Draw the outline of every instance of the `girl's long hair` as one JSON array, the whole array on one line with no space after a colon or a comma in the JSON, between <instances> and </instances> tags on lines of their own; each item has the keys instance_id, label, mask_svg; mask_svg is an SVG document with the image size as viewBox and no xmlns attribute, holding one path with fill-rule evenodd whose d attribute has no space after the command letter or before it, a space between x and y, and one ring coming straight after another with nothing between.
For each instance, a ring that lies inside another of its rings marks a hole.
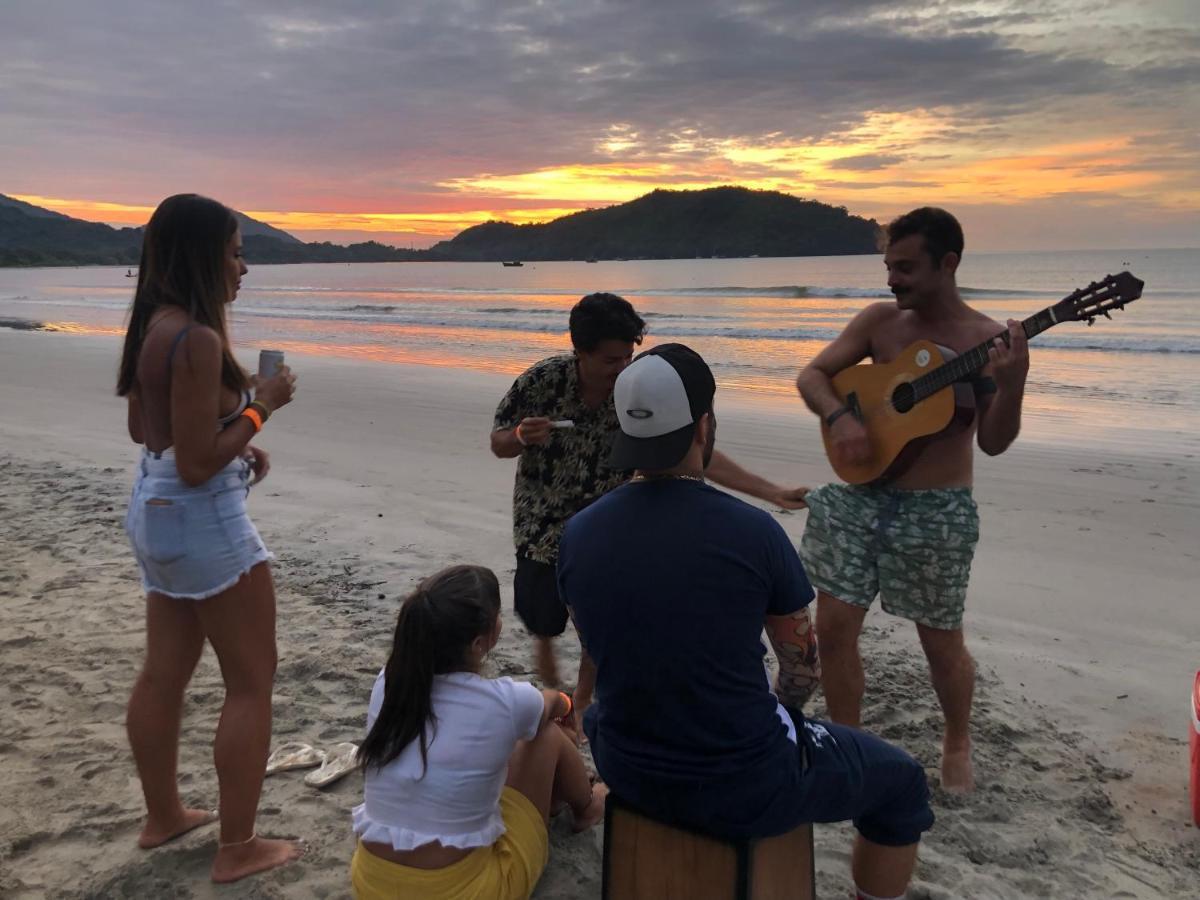
<instances>
[{"instance_id":1,"label":"girl's long hair","mask_svg":"<svg viewBox=\"0 0 1200 900\"><path fill-rule=\"evenodd\" d=\"M239 392L249 386L249 379L231 352L225 319L225 308L229 300L226 267L227 244L237 230L237 219L231 210L218 202L195 194L182 194L168 197L157 207L144 231L135 295L131 308L117 385L117 395L126 397L136 384L138 358L154 311L164 305L183 309L192 321L210 327L220 336L223 348L222 384Z\"/></svg>"},{"instance_id":2,"label":"girl's long hair","mask_svg":"<svg viewBox=\"0 0 1200 900\"><path fill-rule=\"evenodd\" d=\"M419 740L423 771L427 766L427 725L436 724L431 698L434 676L465 669L468 650L475 638L492 633L500 610L499 584L494 573L483 566L455 565L425 579L402 603L396 626L392 651L385 669L384 698L380 712L357 754L361 767L383 767L398 757L413 740Z\"/></svg>"}]
</instances>

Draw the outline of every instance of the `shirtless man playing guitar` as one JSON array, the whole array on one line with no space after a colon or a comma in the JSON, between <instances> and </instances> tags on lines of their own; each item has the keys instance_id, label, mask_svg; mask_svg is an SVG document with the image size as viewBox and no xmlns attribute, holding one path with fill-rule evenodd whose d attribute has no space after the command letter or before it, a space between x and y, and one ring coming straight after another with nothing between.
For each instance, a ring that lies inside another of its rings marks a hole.
<instances>
[{"instance_id":1,"label":"shirtless man playing guitar","mask_svg":"<svg viewBox=\"0 0 1200 900\"><path fill-rule=\"evenodd\" d=\"M974 437L987 455L1002 454L1018 435L1029 357L1026 337L1020 323L1010 319L1005 340L995 339L983 377L954 390L977 409L967 422L962 415L945 430L909 447L902 470L893 467L885 479L862 485L827 484L808 492L809 517L800 552L813 584L818 588L817 638L829 715L835 722L858 728L865 680L857 642L866 612L878 593L885 611L913 620L930 666L932 681L945 718L941 783L946 790L969 791L974 787L969 726L976 667L963 641L962 618L970 567L978 534L978 513L972 497ZM797 377L797 387L807 406L824 420L833 463L863 464L874 454L867 430L834 390L832 380L839 372L868 358L886 364L916 340L924 339L950 351L962 352L1005 331L1001 325L965 304L954 279L963 251L962 229L953 216L941 209L921 207L890 223L884 260L895 301L868 305Z\"/></svg>"}]
</instances>

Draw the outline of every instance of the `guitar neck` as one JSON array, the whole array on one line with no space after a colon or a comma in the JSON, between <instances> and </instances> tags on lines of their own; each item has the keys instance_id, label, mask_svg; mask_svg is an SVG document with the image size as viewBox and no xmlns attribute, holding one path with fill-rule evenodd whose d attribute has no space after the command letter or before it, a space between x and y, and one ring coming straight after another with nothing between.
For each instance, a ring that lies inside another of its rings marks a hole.
<instances>
[{"instance_id":1,"label":"guitar neck","mask_svg":"<svg viewBox=\"0 0 1200 900\"><path fill-rule=\"evenodd\" d=\"M982 369L988 363L989 357L988 353L997 338L1005 339L1008 332L1000 332L992 338L983 342L917 379L911 383L915 393L915 401L921 400L954 383L965 379ZM1026 338L1031 338L1059 323L1053 312L1053 307L1049 307L1022 321L1022 325Z\"/></svg>"}]
</instances>

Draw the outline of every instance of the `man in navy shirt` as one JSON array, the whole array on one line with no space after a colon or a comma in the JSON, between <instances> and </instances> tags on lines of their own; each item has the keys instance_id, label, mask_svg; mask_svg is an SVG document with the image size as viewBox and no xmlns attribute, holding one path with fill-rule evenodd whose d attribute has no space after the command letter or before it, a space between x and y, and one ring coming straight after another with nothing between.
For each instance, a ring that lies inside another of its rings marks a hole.
<instances>
[{"instance_id":1,"label":"man in navy shirt","mask_svg":"<svg viewBox=\"0 0 1200 900\"><path fill-rule=\"evenodd\" d=\"M814 593L787 535L770 515L706 484L703 472L713 453L716 425L712 410L715 382L704 360L684 345L667 343L641 354L617 379L613 397L621 430L613 445L611 465L636 471L633 479L573 516L559 546L558 585L596 672L595 701L583 718L599 773L615 794L653 817L727 837L764 837L787 832L801 823L853 820L859 832L853 859L854 879L862 897L899 897L910 880L920 834L933 823L923 768L907 754L859 730L805 720L799 709L818 681L808 608ZM761 636L765 626L785 667L791 708L785 708L770 688Z\"/></svg>"}]
</instances>

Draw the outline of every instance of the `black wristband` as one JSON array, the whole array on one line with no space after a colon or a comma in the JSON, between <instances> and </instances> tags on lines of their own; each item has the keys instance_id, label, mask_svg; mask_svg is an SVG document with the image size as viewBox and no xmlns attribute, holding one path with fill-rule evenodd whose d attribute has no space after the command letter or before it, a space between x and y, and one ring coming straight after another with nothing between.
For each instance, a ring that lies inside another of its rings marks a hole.
<instances>
[{"instance_id":1,"label":"black wristband","mask_svg":"<svg viewBox=\"0 0 1200 900\"><path fill-rule=\"evenodd\" d=\"M851 408L847 405L843 405L825 417L824 421L827 427L832 427L838 418L847 413L851 412Z\"/></svg>"}]
</instances>

